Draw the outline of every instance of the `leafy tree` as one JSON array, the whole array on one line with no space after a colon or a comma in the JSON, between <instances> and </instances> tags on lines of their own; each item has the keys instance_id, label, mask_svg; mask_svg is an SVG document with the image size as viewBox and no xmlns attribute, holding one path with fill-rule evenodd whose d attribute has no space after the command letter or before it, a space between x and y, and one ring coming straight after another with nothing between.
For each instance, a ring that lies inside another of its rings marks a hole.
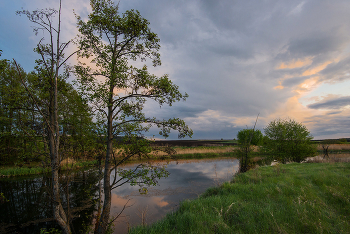
<instances>
[{"instance_id":1,"label":"leafy tree","mask_svg":"<svg viewBox=\"0 0 350 234\"><path fill-rule=\"evenodd\" d=\"M276 119L268 124L264 130L265 134L268 138L267 142L264 145L265 150L271 154L273 158L285 163L289 161L301 162L307 157L315 155L316 151L315 145L310 142L313 138L309 131L303 124L291 119Z\"/></svg>"},{"instance_id":2,"label":"leafy tree","mask_svg":"<svg viewBox=\"0 0 350 234\"><path fill-rule=\"evenodd\" d=\"M260 130L246 129L242 129L244 130L240 130L237 135L238 142L239 144L243 144L249 141L251 137L251 145L262 145L263 135Z\"/></svg>"},{"instance_id":3,"label":"leafy tree","mask_svg":"<svg viewBox=\"0 0 350 234\"><path fill-rule=\"evenodd\" d=\"M1 60L2 68L0 71L0 141L0 164L19 163L19 158L26 158L28 152L23 150L26 145L25 141L29 138L23 133L30 132L29 123L32 112L30 110L31 103L26 92L19 79L15 64L5 60ZM24 75L25 79L27 79L29 75L22 71Z\"/></svg>"},{"instance_id":4,"label":"leafy tree","mask_svg":"<svg viewBox=\"0 0 350 234\"><path fill-rule=\"evenodd\" d=\"M147 117L143 111L144 105L147 100L154 100L161 106L165 104L171 105L176 101L185 100L187 96L180 93L177 86L171 82L167 75L160 77L151 74L147 71L147 67L137 68L128 64L128 59L144 61L148 58L152 60L154 66L160 65L159 42L157 35L150 30L148 21L142 17L138 11L130 10L120 15L117 6L110 0L90 0L92 12L86 21L77 16L80 35L78 40L79 52L79 57L91 59L92 67L82 63L76 66L77 80L81 91L99 113L99 117L106 125L106 152L104 172L104 203L102 212L96 224L96 233L106 233L109 223L109 216L111 204L111 189L119 186L124 183L153 185L156 179L167 174L164 169L142 165L134 170L122 170L117 167L133 155L146 156L151 150L148 142L139 137L153 125L161 128L160 135L167 137L171 129L179 130L179 138L188 135L192 135L192 130L188 128L184 121L177 118L166 120L159 120L154 117ZM124 136L125 141L113 146L113 140L117 136ZM115 179L118 175L123 179L111 181L111 172L115 168ZM119 154L113 152L114 147L122 148Z\"/></svg>"},{"instance_id":5,"label":"leafy tree","mask_svg":"<svg viewBox=\"0 0 350 234\"><path fill-rule=\"evenodd\" d=\"M60 152L64 151L64 154L73 158L90 157L95 148L98 143L98 137L96 134L96 125L93 121L93 115L91 109L86 102L74 88L72 85L63 80L59 84L58 101L59 113L58 111L61 131Z\"/></svg>"}]
</instances>

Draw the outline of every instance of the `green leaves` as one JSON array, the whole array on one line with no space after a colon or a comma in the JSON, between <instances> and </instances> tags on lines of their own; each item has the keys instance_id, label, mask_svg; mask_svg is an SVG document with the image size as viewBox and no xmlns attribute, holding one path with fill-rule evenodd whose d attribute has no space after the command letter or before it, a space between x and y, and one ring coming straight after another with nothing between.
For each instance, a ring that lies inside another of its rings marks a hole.
<instances>
[{"instance_id":1,"label":"green leaves","mask_svg":"<svg viewBox=\"0 0 350 234\"><path fill-rule=\"evenodd\" d=\"M291 161L299 162L303 161L306 157L315 155L316 150L311 143L311 139L313 138L310 133L304 125L293 120L289 119L284 120L280 119L276 119L268 124L268 125L265 129L265 135L269 138L264 146L266 151L274 155L275 159L279 160L284 163Z\"/></svg>"},{"instance_id":2,"label":"green leaves","mask_svg":"<svg viewBox=\"0 0 350 234\"><path fill-rule=\"evenodd\" d=\"M260 145L262 144L263 136L260 130L246 129L242 129L244 130L240 130L237 135L238 142L241 144L248 144L250 140L251 136L252 138L250 144L255 145Z\"/></svg>"},{"instance_id":3,"label":"green leaves","mask_svg":"<svg viewBox=\"0 0 350 234\"><path fill-rule=\"evenodd\" d=\"M86 22L77 16L79 30L80 34L77 43L80 49L78 53L80 58L90 59L91 66L81 63L74 68L77 76L77 84L81 93L104 117L108 128L112 129L111 133L117 135L129 134L133 131L137 133L148 130L150 123L162 128L161 135L167 137L171 128L180 131L179 137L192 136L192 131L180 119L158 120L153 117L146 117L143 111L144 105L148 99L155 101L161 106L165 104L172 105L175 101L185 100L189 95L180 93L178 85L173 84L167 74L159 77L149 73L146 66L139 68L128 65L128 59L144 61L149 58L153 60L153 65L161 65L159 51L160 47L158 35L150 30L148 21L142 17L137 10L129 10L120 15L118 11L118 6L109 0L91 0L92 11L89 15Z\"/></svg>"}]
</instances>

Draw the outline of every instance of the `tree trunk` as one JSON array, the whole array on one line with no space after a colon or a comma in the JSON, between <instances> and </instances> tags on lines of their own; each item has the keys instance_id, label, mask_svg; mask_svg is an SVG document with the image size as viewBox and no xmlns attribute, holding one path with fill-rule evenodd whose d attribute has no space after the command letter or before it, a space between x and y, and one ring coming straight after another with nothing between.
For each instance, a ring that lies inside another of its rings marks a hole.
<instances>
[{"instance_id":1,"label":"tree trunk","mask_svg":"<svg viewBox=\"0 0 350 234\"><path fill-rule=\"evenodd\" d=\"M58 175L60 163L59 152L58 153L59 147L59 135L57 117L57 112L53 110L55 110L55 103L51 103L49 112L50 114L50 124L48 132L49 134L49 141L50 153L52 173L52 180L53 210L53 214L55 219L64 232L66 234L71 234L68 220L62 206L60 198L59 181Z\"/></svg>"},{"instance_id":2,"label":"tree trunk","mask_svg":"<svg viewBox=\"0 0 350 234\"><path fill-rule=\"evenodd\" d=\"M113 132L112 128L113 118L112 120L113 112L112 106L111 104L108 108L108 114L107 141L107 148L105 164L104 181L104 201L102 213L98 220L99 224L98 225L97 230L95 230L95 234L105 234L108 228L108 224L109 220L111 204L111 193L110 176L111 172L110 165L111 156L113 148ZM110 98L110 103L112 103L112 93L111 91Z\"/></svg>"}]
</instances>

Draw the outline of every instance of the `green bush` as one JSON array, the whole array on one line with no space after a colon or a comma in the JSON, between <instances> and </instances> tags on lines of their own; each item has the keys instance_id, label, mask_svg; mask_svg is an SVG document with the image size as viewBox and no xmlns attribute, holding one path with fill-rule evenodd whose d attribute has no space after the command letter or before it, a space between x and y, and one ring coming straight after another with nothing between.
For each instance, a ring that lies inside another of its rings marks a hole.
<instances>
[{"instance_id":1,"label":"green bush","mask_svg":"<svg viewBox=\"0 0 350 234\"><path fill-rule=\"evenodd\" d=\"M313 156L317 153L316 147L311 141L313 137L308 130L303 124L299 123L294 120L288 119L283 120L281 119L276 119L268 124L264 131L267 138L265 143L263 147L264 150L275 159L285 163L289 161L299 162L303 161L307 157Z\"/></svg>"},{"instance_id":2,"label":"green bush","mask_svg":"<svg viewBox=\"0 0 350 234\"><path fill-rule=\"evenodd\" d=\"M341 144L347 143L347 139L343 138L340 138L339 141Z\"/></svg>"},{"instance_id":3,"label":"green bush","mask_svg":"<svg viewBox=\"0 0 350 234\"><path fill-rule=\"evenodd\" d=\"M247 129L242 129L244 130L240 130L237 135L238 143L241 144L248 144L250 140L250 145L261 145L263 141L263 135L260 130ZM250 139L251 135L252 137L251 142Z\"/></svg>"}]
</instances>

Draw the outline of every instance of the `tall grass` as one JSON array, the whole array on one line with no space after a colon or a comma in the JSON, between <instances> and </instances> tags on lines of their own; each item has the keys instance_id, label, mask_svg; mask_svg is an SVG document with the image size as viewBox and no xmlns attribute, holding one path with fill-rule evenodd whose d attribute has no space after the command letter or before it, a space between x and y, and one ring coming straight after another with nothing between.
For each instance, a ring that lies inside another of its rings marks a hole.
<instances>
[{"instance_id":1,"label":"tall grass","mask_svg":"<svg viewBox=\"0 0 350 234\"><path fill-rule=\"evenodd\" d=\"M40 167L30 167L32 168L26 167L11 167L7 168L1 168L0 171L0 177L20 176L27 175L32 175L44 173L51 172L51 168L50 167L46 168ZM94 165L95 165L99 162L97 160L76 162L71 160L69 160L65 163L61 163L61 170L66 170L77 169Z\"/></svg>"},{"instance_id":2,"label":"tall grass","mask_svg":"<svg viewBox=\"0 0 350 234\"><path fill-rule=\"evenodd\" d=\"M329 144L329 146L328 150L331 151L350 151L350 144ZM318 146L317 144L317 150L321 151L323 150L322 145L323 144L319 144Z\"/></svg>"},{"instance_id":3,"label":"tall grass","mask_svg":"<svg viewBox=\"0 0 350 234\"><path fill-rule=\"evenodd\" d=\"M316 164L300 164L292 163L292 164L263 167L237 175L231 183L225 183L221 186L207 190L199 199L184 201L178 210L153 225L146 227L136 227L131 230L132 234L141 233L349 233L350 227L349 219L350 215L350 179L349 175L350 163Z\"/></svg>"},{"instance_id":4,"label":"tall grass","mask_svg":"<svg viewBox=\"0 0 350 234\"><path fill-rule=\"evenodd\" d=\"M220 146L222 147L173 147L174 153L172 156L174 158L204 158L209 157L228 156L232 156L235 149L235 147L230 146L224 147ZM156 158L161 157L167 156L167 153L166 153L162 151L153 151L155 152L151 152L151 155Z\"/></svg>"}]
</instances>

